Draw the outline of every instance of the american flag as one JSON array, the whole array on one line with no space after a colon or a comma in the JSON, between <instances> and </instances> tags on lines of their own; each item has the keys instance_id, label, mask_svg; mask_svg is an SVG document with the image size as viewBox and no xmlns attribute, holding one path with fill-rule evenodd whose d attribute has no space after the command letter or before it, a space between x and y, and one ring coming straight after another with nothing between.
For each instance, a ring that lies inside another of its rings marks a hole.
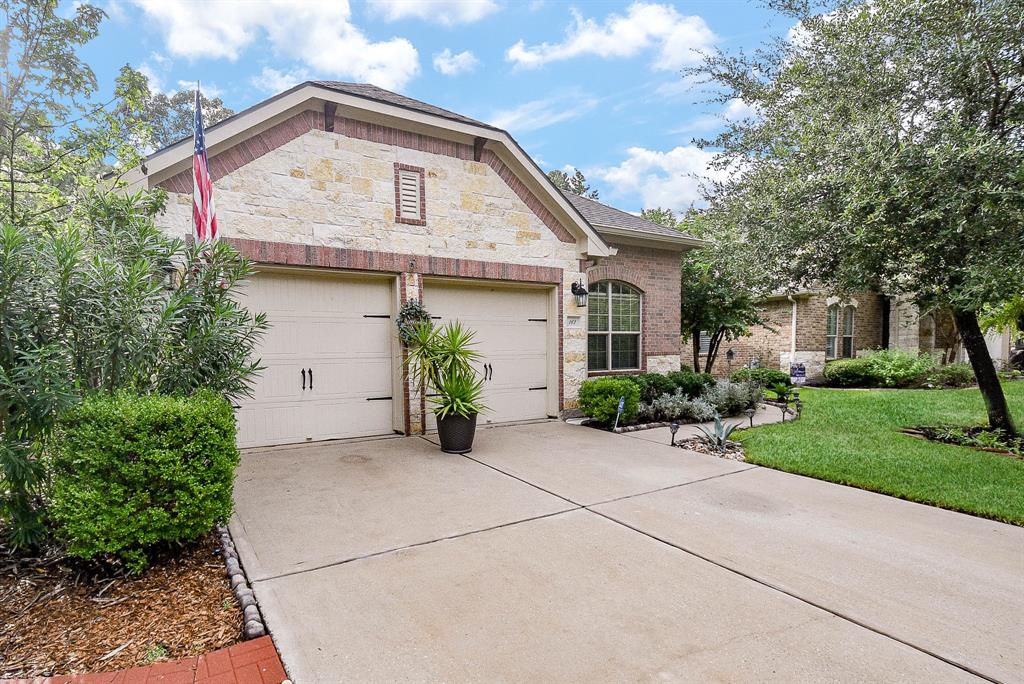
<instances>
[{"instance_id":1,"label":"american flag","mask_svg":"<svg viewBox=\"0 0 1024 684\"><path fill-rule=\"evenodd\" d=\"M193 179L194 183L193 218L195 237L197 241L213 241L218 239L218 229L213 194L213 186L209 171L200 100L200 94L198 83L195 97L194 130Z\"/></svg>"}]
</instances>

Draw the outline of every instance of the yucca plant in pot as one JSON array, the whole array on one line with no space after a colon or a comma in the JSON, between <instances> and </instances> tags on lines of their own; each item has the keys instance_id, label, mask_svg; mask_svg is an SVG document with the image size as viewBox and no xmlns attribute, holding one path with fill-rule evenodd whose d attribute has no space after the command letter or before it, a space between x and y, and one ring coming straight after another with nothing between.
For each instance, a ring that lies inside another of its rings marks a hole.
<instances>
[{"instance_id":1,"label":"yucca plant in pot","mask_svg":"<svg viewBox=\"0 0 1024 684\"><path fill-rule=\"evenodd\" d=\"M424 394L428 394L437 420L438 434L442 450L448 453L469 453L472 449L477 415L486 409L482 402L483 380L479 378L472 365L480 356L473 348L475 333L456 321L437 329L426 320L415 325L406 337L408 348L407 363L410 373Z\"/></svg>"}]
</instances>

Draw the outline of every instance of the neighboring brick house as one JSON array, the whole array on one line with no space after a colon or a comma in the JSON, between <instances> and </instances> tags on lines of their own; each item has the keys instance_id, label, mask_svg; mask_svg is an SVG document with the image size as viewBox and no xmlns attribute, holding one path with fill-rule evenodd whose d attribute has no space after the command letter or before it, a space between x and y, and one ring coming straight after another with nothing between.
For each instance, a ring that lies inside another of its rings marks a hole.
<instances>
[{"instance_id":1,"label":"neighboring brick house","mask_svg":"<svg viewBox=\"0 0 1024 684\"><path fill-rule=\"evenodd\" d=\"M779 294L768 297L761 304L767 326L753 326L749 335L736 340L722 342L713 370L716 375L723 376L750 364L787 370L792 363L804 363L809 379L820 379L826 364L831 360L861 356L873 350L891 348L935 354L939 360L948 361L958 357L957 335L950 316L939 313L920 314L917 308L907 301L867 291L841 298L814 291L802 291L791 294ZM692 343L684 338L682 347L683 363L692 362Z\"/></svg>"},{"instance_id":2,"label":"neighboring brick house","mask_svg":"<svg viewBox=\"0 0 1024 684\"><path fill-rule=\"evenodd\" d=\"M557 416L574 407L580 383L592 374L679 368L679 256L701 241L592 201L563 196L509 134L490 125L369 85L309 81L208 128L206 137L221 235L259 266L244 295L252 309L267 312L273 326L259 352L266 369L239 410L239 445L257 446L379 434L420 432L431 424L422 399L402 376L403 351L395 333L394 316L404 302L418 298L439 321L459 319L477 331L489 412L481 419L493 422ZM169 205L157 222L170 236L185 237L192 230L191 138L156 152L129 176L132 188L165 188ZM587 307L577 305L573 285L590 291Z\"/></svg>"}]
</instances>

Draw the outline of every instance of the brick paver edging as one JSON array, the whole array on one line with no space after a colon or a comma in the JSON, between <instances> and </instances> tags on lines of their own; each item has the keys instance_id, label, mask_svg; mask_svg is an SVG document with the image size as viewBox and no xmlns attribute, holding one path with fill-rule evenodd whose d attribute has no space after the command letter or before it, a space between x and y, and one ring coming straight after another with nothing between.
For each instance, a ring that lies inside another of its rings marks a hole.
<instances>
[{"instance_id":1,"label":"brick paver edging","mask_svg":"<svg viewBox=\"0 0 1024 684\"><path fill-rule=\"evenodd\" d=\"M175 661L155 663L151 665L115 672L79 674L27 679L0 679L0 684L280 684L287 679L284 669L271 637L265 636L209 653Z\"/></svg>"}]
</instances>

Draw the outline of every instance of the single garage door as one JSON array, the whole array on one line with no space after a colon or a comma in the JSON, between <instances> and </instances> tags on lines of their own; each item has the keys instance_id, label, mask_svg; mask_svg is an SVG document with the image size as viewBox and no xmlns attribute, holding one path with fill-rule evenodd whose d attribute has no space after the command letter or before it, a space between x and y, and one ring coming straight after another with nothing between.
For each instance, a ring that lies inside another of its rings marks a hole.
<instances>
[{"instance_id":1,"label":"single garage door","mask_svg":"<svg viewBox=\"0 0 1024 684\"><path fill-rule=\"evenodd\" d=\"M238 412L238 446L243 447L272 445L392 433L392 373L391 336L392 282L386 278L343 277L306 272L265 271L257 274L244 290L243 299L252 311L265 311L271 327L257 352L265 369L255 383L254 398L241 400Z\"/></svg>"},{"instance_id":2,"label":"single garage door","mask_svg":"<svg viewBox=\"0 0 1024 684\"><path fill-rule=\"evenodd\" d=\"M448 281L426 281L424 288L424 305L439 325L456 319L476 332L477 350L482 356L476 365L481 374L486 374L484 401L490 410L480 416L479 421L490 423L547 418L548 374L548 320L549 290L538 288L514 288L461 284ZM433 414L428 416L428 427L434 428Z\"/></svg>"}]
</instances>

